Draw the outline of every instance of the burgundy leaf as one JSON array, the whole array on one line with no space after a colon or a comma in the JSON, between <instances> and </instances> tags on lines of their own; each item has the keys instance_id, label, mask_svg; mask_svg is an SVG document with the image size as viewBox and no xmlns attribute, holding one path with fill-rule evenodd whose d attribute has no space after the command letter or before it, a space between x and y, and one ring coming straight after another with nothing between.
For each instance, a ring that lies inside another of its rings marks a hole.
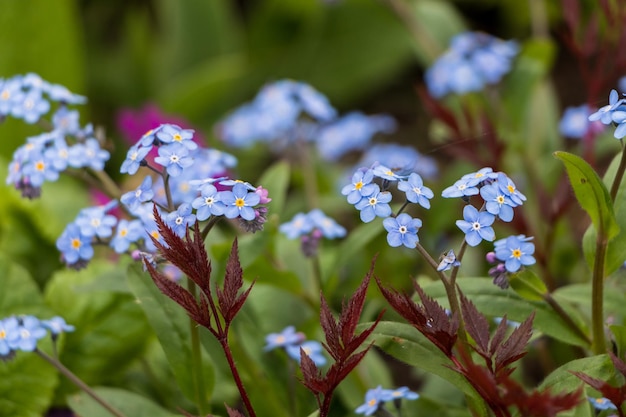
<instances>
[{"instance_id":1,"label":"burgundy leaf","mask_svg":"<svg viewBox=\"0 0 626 417\"><path fill-rule=\"evenodd\" d=\"M418 93L427 111L435 118L439 120L449 127L454 133L457 138L461 138L461 132L454 113L447 109L437 100L430 96L424 87L420 86L418 88Z\"/></svg>"},{"instance_id":2,"label":"burgundy leaf","mask_svg":"<svg viewBox=\"0 0 626 417\"><path fill-rule=\"evenodd\" d=\"M616 370L617 370L623 375L626 377L626 363L614 354L613 352L609 351L609 356L611 359Z\"/></svg>"},{"instance_id":3,"label":"burgundy leaf","mask_svg":"<svg viewBox=\"0 0 626 417\"><path fill-rule=\"evenodd\" d=\"M365 330L351 340L346 349L350 352L353 352L357 350L359 346L361 346L374 330L382 318L384 313L384 310L379 313L379 314L373 324Z\"/></svg>"},{"instance_id":4,"label":"burgundy leaf","mask_svg":"<svg viewBox=\"0 0 626 417\"><path fill-rule=\"evenodd\" d=\"M593 388L601 393L603 397L608 399L614 404L619 407L626 399L626 386L616 387L611 386L607 382L590 376L581 372L572 371L571 373L578 377Z\"/></svg>"},{"instance_id":5,"label":"burgundy leaf","mask_svg":"<svg viewBox=\"0 0 626 417\"><path fill-rule=\"evenodd\" d=\"M506 314L505 314L500 322L497 327L495 332L491 339L490 343L489 350L490 357L492 357L503 341L505 337L508 326L507 322L508 322Z\"/></svg>"},{"instance_id":6,"label":"burgundy leaf","mask_svg":"<svg viewBox=\"0 0 626 417\"><path fill-rule=\"evenodd\" d=\"M529 394L523 388L523 387L510 378L507 378L501 382L505 392L503 396L506 405L518 407L521 415L527 417L555 417L560 413L564 411L570 410L577 406L581 401L582 387L573 392L554 395L548 389L544 391L534 391Z\"/></svg>"},{"instance_id":7,"label":"burgundy leaf","mask_svg":"<svg viewBox=\"0 0 626 417\"><path fill-rule=\"evenodd\" d=\"M340 331L326 300L322 294L320 301L320 321L323 332L324 331L326 342L324 345L325 348L333 358L336 361L341 360L344 356L344 349L340 341Z\"/></svg>"},{"instance_id":8,"label":"burgundy leaf","mask_svg":"<svg viewBox=\"0 0 626 417\"><path fill-rule=\"evenodd\" d=\"M343 304L338 326L341 332L341 337L344 347L348 346L353 337L361 315L365 300L366 294L371 277L372 276L375 262L375 257L372 261L369 271L358 288L349 300L347 304ZM352 352L348 352L350 355Z\"/></svg>"},{"instance_id":9,"label":"burgundy leaf","mask_svg":"<svg viewBox=\"0 0 626 417\"><path fill-rule=\"evenodd\" d=\"M337 384L348 376L349 373L357 366L367 353L370 349L371 345L363 350L350 356L343 364L339 373L338 378Z\"/></svg>"},{"instance_id":10,"label":"burgundy leaf","mask_svg":"<svg viewBox=\"0 0 626 417\"><path fill-rule=\"evenodd\" d=\"M446 313L445 309L425 294L421 288L414 282L415 289L418 293L423 304L422 306L417 305L407 293L400 293L395 290L385 288L377 277L375 277L382 294L395 311L397 312L441 350L448 357L452 357L452 349L456 341L458 326L458 318L454 314L451 319Z\"/></svg>"},{"instance_id":11,"label":"burgundy leaf","mask_svg":"<svg viewBox=\"0 0 626 417\"><path fill-rule=\"evenodd\" d=\"M224 404L228 413L228 416L231 417L246 417L239 411L231 408L226 404Z\"/></svg>"},{"instance_id":12,"label":"burgundy leaf","mask_svg":"<svg viewBox=\"0 0 626 417\"><path fill-rule=\"evenodd\" d=\"M575 31L579 26L581 22L580 19L580 11L579 0L562 0L562 7L563 17L571 33L575 36Z\"/></svg>"},{"instance_id":13,"label":"burgundy leaf","mask_svg":"<svg viewBox=\"0 0 626 417\"><path fill-rule=\"evenodd\" d=\"M203 305L199 306L194 296L188 291L175 282L168 278L156 269L151 263L144 259L144 263L153 281L159 290L186 310L190 317L200 324L206 327L210 327L210 313Z\"/></svg>"},{"instance_id":14,"label":"burgundy leaf","mask_svg":"<svg viewBox=\"0 0 626 417\"><path fill-rule=\"evenodd\" d=\"M313 361L301 347L300 358L301 356L300 366L303 377L303 383L311 392L317 396L320 394L324 394L328 392L329 388L325 378L322 378L321 373Z\"/></svg>"},{"instance_id":15,"label":"burgundy leaf","mask_svg":"<svg viewBox=\"0 0 626 417\"><path fill-rule=\"evenodd\" d=\"M502 369L508 365L523 357L526 353L524 350L532 334L532 324L535 313L533 312L523 323L512 332L508 339L498 346L495 353L496 359L495 363L496 367L496 374Z\"/></svg>"},{"instance_id":16,"label":"burgundy leaf","mask_svg":"<svg viewBox=\"0 0 626 417\"><path fill-rule=\"evenodd\" d=\"M163 257L169 261L177 267L193 281L197 284L202 291L211 299L210 279L211 268L197 221L194 226L194 238L192 241L188 229L184 240L173 232L173 231L163 220L155 204L153 211L159 232L165 241L165 245L153 236L150 236L153 242Z\"/></svg>"},{"instance_id":17,"label":"burgundy leaf","mask_svg":"<svg viewBox=\"0 0 626 417\"><path fill-rule=\"evenodd\" d=\"M490 335L489 328L489 324L487 320L477 309L474 304L461 293L460 296L462 315L465 322L466 330L476 343L475 351L489 361L491 357L489 351L489 341Z\"/></svg>"},{"instance_id":18,"label":"burgundy leaf","mask_svg":"<svg viewBox=\"0 0 626 417\"><path fill-rule=\"evenodd\" d=\"M471 362L463 365L457 365L457 368L452 368L463 375L490 407L494 411L502 409L503 405L502 399L500 397L500 392L498 387L498 383L492 373L486 368Z\"/></svg>"},{"instance_id":19,"label":"burgundy leaf","mask_svg":"<svg viewBox=\"0 0 626 417\"><path fill-rule=\"evenodd\" d=\"M243 271L240 264L238 254L238 243L236 238L233 243L229 258L227 262L223 289L217 288L216 290L220 311L227 325L231 323L236 314L244 304L250 291L252 286L247 289L243 294L237 294L243 286Z\"/></svg>"}]
</instances>

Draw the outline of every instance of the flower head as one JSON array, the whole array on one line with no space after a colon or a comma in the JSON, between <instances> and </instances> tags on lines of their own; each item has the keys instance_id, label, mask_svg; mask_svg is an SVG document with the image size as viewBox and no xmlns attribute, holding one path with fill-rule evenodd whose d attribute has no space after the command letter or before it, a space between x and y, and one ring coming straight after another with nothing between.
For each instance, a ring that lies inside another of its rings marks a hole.
<instances>
[{"instance_id":1,"label":"flower head","mask_svg":"<svg viewBox=\"0 0 626 417\"><path fill-rule=\"evenodd\" d=\"M516 236L510 236L505 239L502 239L494 243L495 251L495 255L498 260L505 262L505 267L508 272L513 273L518 271L521 267L534 264L536 261L533 255L535 249L534 244L533 245L525 235L520 235Z\"/></svg>"},{"instance_id":2,"label":"flower head","mask_svg":"<svg viewBox=\"0 0 626 417\"><path fill-rule=\"evenodd\" d=\"M81 228L75 223L70 223L65 229L61 236L57 239L56 244L57 248L61 251L64 261L68 264L74 264L80 261L89 261L93 256L94 252L91 243L91 237L83 235L81 232Z\"/></svg>"},{"instance_id":3,"label":"flower head","mask_svg":"<svg viewBox=\"0 0 626 417\"><path fill-rule=\"evenodd\" d=\"M305 340L305 335L301 332L296 332L294 326L288 326L279 333L271 333L266 336L266 345L264 349L265 351L269 351L281 347L285 347L289 345L298 345Z\"/></svg>"},{"instance_id":4,"label":"flower head","mask_svg":"<svg viewBox=\"0 0 626 417\"><path fill-rule=\"evenodd\" d=\"M411 216L405 213L402 213L396 217L389 217L383 220L383 225L388 232L387 239L388 244L392 247L404 246L408 248L415 248L419 239L417 233L422 224L421 220L416 218L411 218Z\"/></svg>"},{"instance_id":5,"label":"flower head","mask_svg":"<svg viewBox=\"0 0 626 417\"><path fill-rule=\"evenodd\" d=\"M366 393L365 398L365 403L356 408L355 412L358 414L363 414L367 416L373 415L384 403L388 397L388 393L381 386L377 386L379 387L373 389L369 389Z\"/></svg>"},{"instance_id":6,"label":"flower head","mask_svg":"<svg viewBox=\"0 0 626 417\"><path fill-rule=\"evenodd\" d=\"M192 207L197 209L196 215L199 221L207 220L212 215L218 216L223 215L226 207L221 200L220 194L215 186L209 183L206 184L201 187L201 195L192 201Z\"/></svg>"},{"instance_id":7,"label":"flower head","mask_svg":"<svg viewBox=\"0 0 626 417\"><path fill-rule=\"evenodd\" d=\"M254 219L256 215L253 207L260 203L260 196L255 192L251 192L244 183L237 183L233 186L232 191L221 192L221 200L225 206L224 215L229 219L240 217L249 221ZM255 187L253 191L257 191Z\"/></svg>"},{"instance_id":8,"label":"flower head","mask_svg":"<svg viewBox=\"0 0 626 417\"><path fill-rule=\"evenodd\" d=\"M483 240L493 241L495 238L495 232L491 226L495 220L495 216L489 212L483 211L479 212L476 208L470 205L465 205L463 212L464 220L457 220L456 224L466 236L465 239L470 246L476 246Z\"/></svg>"},{"instance_id":9,"label":"flower head","mask_svg":"<svg viewBox=\"0 0 626 417\"><path fill-rule=\"evenodd\" d=\"M360 217L363 222L368 223L372 221L376 216L385 218L391 215L392 211L388 203L390 202L392 198L391 193L387 191L381 192L379 186L375 183L375 190L371 195L362 197L360 201L355 204L355 208L360 211Z\"/></svg>"},{"instance_id":10,"label":"flower head","mask_svg":"<svg viewBox=\"0 0 626 417\"><path fill-rule=\"evenodd\" d=\"M165 216L165 223L180 237L184 237L188 227L190 227L196 220L196 216L192 213L192 209L191 205L187 203L183 203L178 207L176 211L169 213Z\"/></svg>"},{"instance_id":11,"label":"flower head","mask_svg":"<svg viewBox=\"0 0 626 417\"><path fill-rule=\"evenodd\" d=\"M318 341L305 341L299 344L290 344L285 347L287 354L292 358L300 362L301 358L301 350L314 362L316 366L323 366L327 361L324 355L322 354L323 350L322 346Z\"/></svg>"},{"instance_id":12,"label":"flower head","mask_svg":"<svg viewBox=\"0 0 626 417\"><path fill-rule=\"evenodd\" d=\"M398 189L405 192L407 200L413 203L416 203L425 208L430 209L430 199L434 197L434 194L431 189L423 185L423 179L416 173L411 173L406 181L400 181L398 184Z\"/></svg>"},{"instance_id":13,"label":"flower head","mask_svg":"<svg viewBox=\"0 0 626 417\"><path fill-rule=\"evenodd\" d=\"M341 191L342 194L347 196L348 203L355 204L359 202L362 198L370 195L379 190L378 186L372 182L374 177L372 170L368 169L367 170L359 169L353 174L351 183L343 187Z\"/></svg>"},{"instance_id":14,"label":"flower head","mask_svg":"<svg viewBox=\"0 0 626 417\"><path fill-rule=\"evenodd\" d=\"M453 267L458 267L461 263L457 260L453 250L451 248L447 253L443 254L440 259L440 262L437 268L437 271L445 271Z\"/></svg>"},{"instance_id":15,"label":"flower head","mask_svg":"<svg viewBox=\"0 0 626 417\"><path fill-rule=\"evenodd\" d=\"M598 398L588 397L589 401L596 410L602 410L615 409L616 411L617 407L607 398L603 397Z\"/></svg>"}]
</instances>

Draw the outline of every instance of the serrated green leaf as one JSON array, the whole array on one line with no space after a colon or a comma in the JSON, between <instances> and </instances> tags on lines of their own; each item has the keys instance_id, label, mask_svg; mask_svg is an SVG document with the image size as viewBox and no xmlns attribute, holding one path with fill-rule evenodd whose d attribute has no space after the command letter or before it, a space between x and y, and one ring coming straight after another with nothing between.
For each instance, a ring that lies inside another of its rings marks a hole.
<instances>
[{"instance_id":1,"label":"serrated green leaf","mask_svg":"<svg viewBox=\"0 0 626 417\"><path fill-rule=\"evenodd\" d=\"M146 345L150 331L142 312L132 296L128 294L103 291L82 291L78 289L102 279L124 279L123 275L114 274L115 265L102 261L92 261L86 269L78 271L68 269L56 272L45 290L45 299L50 307L76 328L74 332L66 334L64 348L60 356L62 363L90 385L113 383L120 378L133 361L140 357ZM76 391L76 387L66 379L62 379L56 394L62 399L68 394Z\"/></svg>"},{"instance_id":2,"label":"serrated green leaf","mask_svg":"<svg viewBox=\"0 0 626 417\"><path fill-rule=\"evenodd\" d=\"M138 301L157 337L164 351L175 377L176 381L184 395L191 401L196 401L196 392L194 384L193 372L198 366L193 360L191 345L190 320L183 309L176 303L161 293L147 273L143 271L139 264L129 266L127 279L128 285ZM209 356L202 348L202 376L206 390L204 394L209 400L215 383L215 378L212 364Z\"/></svg>"},{"instance_id":3,"label":"serrated green leaf","mask_svg":"<svg viewBox=\"0 0 626 417\"><path fill-rule=\"evenodd\" d=\"M8 361L0 361L0 417L12 417L16 416L33 417L39 417L45 412L52 402L54 390L58 382L58 375L55 369L33 353L27 352L17 352L16 357ZM4 255L0 255L0 288L4 289L0 293L0 319L13 315L30 314L42 319L47 319L53 316L52 312L45 306L43 298L36 285L25 269L14 263ZM43 350L50 351L49 338L40 340L39 345Z\"/></svg>"},{"instance_id":4,"label":"serrated green leaf","mask_svg":"<svg viewBox=\"0 0 626 417\"><path fill-rule=\"evenodd\" d=\"M173 417L181 415L164 409L150 400L134 393L124 390L115 388L99 387L94 389L94 392L107 403L124 415L130 417ZM111 417L112 414L108 411L100 404L84 392L69 397L68 404L77 415L93 417Z\"/></svg>"},{"instance_id":5,"label":"serrated green leaf","mask_svg":"<svg viewBox=\"0 0 626 417\"><path fill-rule=\"evenodd\" d=\"M520 322L525 321L533 311L537 314L533 322L533 327L545 334L572 345L588 347L588 343L569 327L564 322L545 302L529 301L522 298L512 290L503 290L496 286L487 278L473 278L465 277L458 280L457 283L463 292L476 306L483 314L494 317L501 317L506 314L508 319ZM440 282L424 283L422 286L426 293L433 297L442 305L447 305L447 297L444 289ZM579 315L574 309L563 302L561 305L576 322L580 322Z\"/></svg>"},{"instance_id":6,"label":"serrated green leaf","mask_svg":"<svg viewBox=\"0 0 626 417\"><path fill-rule=\"evenodd\" d=\"M510 275L508 279L510 285L515 291L521 297L531 301L541 301L544 299L544 295L548 292L546 285L532 270L526 268L521 271Z\"/></svg>"},{"instance_id":7,"label":"serrated green leaf","mask_svg":"<svg viewBox=\"0 0 626 417\"><path fill-rule=\"evenodd\" d=\"M592 167L580 157L566 152L559 151L553 154L564 163L573 189L577 199L582 208L588 213L595 227L606 239L610 239L616 236L619 232L619 225L617 224L613 210L613 203L606 187Z\"/></svg>"}]
</instances>

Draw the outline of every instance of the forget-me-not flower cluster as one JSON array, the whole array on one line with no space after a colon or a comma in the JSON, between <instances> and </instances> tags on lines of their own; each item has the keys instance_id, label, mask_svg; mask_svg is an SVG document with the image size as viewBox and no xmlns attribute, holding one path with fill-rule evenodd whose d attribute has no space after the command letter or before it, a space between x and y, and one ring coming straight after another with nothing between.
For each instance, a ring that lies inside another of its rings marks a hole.
<instances>
[{"instance_id":1,"label":"forget-me-not flower cluster","mask_svg":"<svg viewBox=\"0 0 626 417\"><path fill-rule=\"evenodd\" d=\"M614 137L617 139L623 139L626 135L626 98L620 98L619 93L615 90L611 90L609 97L609 104L602 107L587 117L589 121L600 121L602 124L607 125L613 124L617 127L614 132Z\"/></svg>"},{"instance_id":2,"label":"forget-me-not flower cluster","mask_svg":"<svg viewBox=\"0 0 626 417\"><path fill-rule=\"evenodd\" d=\"M385 403L392 401L397 404L401 399L414 400L419 399L419 394L410 391L408 387L400 387L396 389L383 389L381 385L375 388L370 389L366 392L364 405L363 404L356 408L355 412L358 414L363 414L367 416L371 416L384 406ZM395 406L399 407L399 403Z\"/></svg>"},{"instance_id":3,"label":"forget-me-not flower cluster","mask_svg":"<svg viewBox=\"0 0 626 417\"><path fill-rule=\"evenodd\" d=\"M429 67L425 74L425 80L428 90L433 97L439 98L451 93L462 94L482 90L485 86L498 83L511 69L513 58L519 53L519 45L514 41L505 41L483 32L465 32L455 36L451 41L450 48Z\"/></svg>"},{"instance_id":4,"label":"forget-me-not flower cluster","mask_svg":"<svg viewBox=\"0 0 626 417\"><path fill-rule=\"evenodd\" d=\"M41 320L31 315L22 315L18 316L11 316L0 320L0 359L10 357L17 351L24 351L31 352L35 350L37 346L37 341L45 337L49 331L54 339L62 333L74 331L74 327L67 324L63 318L57 316L47 320Z\"/></svg>"},{"instance_id":5,"label":"forget-me-not flower cluster","mask_svg":"<svg viewBox=\"0 0 626 417\"><path fill-rule=\"evenodd\" d=\"M279 333L271 333L266 336L266 345L264 348L265 352L280 348L284 349L288 356L300 363L301 357L301 350L314 362L317 367L322 366L327 362L326 358L322 353L323 349L321 344L316 341L306 340L306 336L301 332L296 332L294 326L289 326Z\"/></svg>"}]
</instances>

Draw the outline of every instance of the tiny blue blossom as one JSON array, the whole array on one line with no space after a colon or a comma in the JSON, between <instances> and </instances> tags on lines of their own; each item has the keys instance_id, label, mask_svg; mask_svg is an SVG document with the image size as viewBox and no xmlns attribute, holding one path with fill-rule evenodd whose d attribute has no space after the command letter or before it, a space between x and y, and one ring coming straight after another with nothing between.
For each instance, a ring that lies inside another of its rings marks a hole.
<instances>
[{"instance_id":1,"label":"tiny blue blossom","mask_svg":"<svg viewBox=\"0 0 626 417\"><path fill-rule=\"evenodd\" d=\"M310 220L311 220L313 227L321 231L323 236L328 239L333 239L343 237L346 235L346 229L337 223L331 218L327 216L319 209L312 209L307 215Z\"/></svg>"},{"instance_id":2,"label":"tiny blue blossom","mask_svg":"<svg viewBox=\"0 0 626 417\"><path fill-rule=\"evenodd\" d=\"M167 173L171 176L174 177L181 175L184 169L189 167L194 163L193 159L189 154L188 148L177 142L171 144L160 146L158 152L159 155L153 160L158 164L166 168Z\"/></svg>"},{"instance_id":3,"label":"tiny blue blossom","mask_svg":"<svg viewBox=\"0 0 626 417\"><path fill-rule=\"evenodd\" d=\"M110 243L111 248L117 253L123 253L127 251L132 243L136 242L144 237L145 231L140 220L130 220L122 219L118 223L115 234Z\"/></svg>"},{"instance_id":4,"label":"tiny blue blossom","mask_svg":"<svg viewBox=\"0 0 626 417\"><path fill-rule=\"evenodd\" d=\"M490 180L495 180L497 177L497 173L494 173L492 168L488 167L485 167L475 172L463 175L460 179L467 181L467 187L473 187L477 186L485 181Z\"/></svg>"},{"instance_id":5,"label":"tiny blue blossom","mask_svg":"<svg viewBox=\"0 0 626 417\"><path fill-rule=\"evenodd\" d=\"M377 386L379 387L373 389L369 389L366 393L365 398L365 403L356 408L355 412L358 414L363 414L367 416L371 416L378 411L379 407L382 406L388 397L386 390L382 389L382 386Z\"/></svg>"},{"instance_id":6,"label":"tiny blue blossom","mask_svg":"<svg viewBox=\"0 0 626 417\"><path fill-rule=\"evenodd\" d=\"M14 350L18 350L30 352L34 351L37 345L37 341L47 335L47 332L40 320L33 316L19 316L18 319L19 326L18 328L19 338L12 340L10 347Z\"/></svg>"},{"instance_id":7,"label":"tiny blue blossom","mask_svg":"<svg viewBox=\"0 0 626 417\"><path fill-rule=\"evenodd\" d=\"M152 176L146 176L139 187L135 190L126 193L121 196L120 201L125 205L126 205L131 212L135 211L141 203L151 201L154 196L154 193L152 187Z\"/></svg>"},{"instance_id":8,"label":"tiny blue blossom","mask_svg":"<svg viewBox=\"0 0 626 417\"><path fill-rule=\"evenodd\" d=\"M300 344L290 344L285 346L285 350L290 357L300 362L301 358L301 350L319 367L324 365L327 361L324 355L322 354L323 350L322 346L319 342L315 341L305 341Z\"/></svg>"},{"instance_id":9,"label":"tiny blue blossom","mask_svg":"<svg viewBox=\"0 0 626 417\"><path fill-rule=\"evenodd\" d=\"M74 223L80 227L80 231L83 236L90 237L109 238L112 234L112 229L117 223L116 217L112 215L108 215L103 207L89 207L81 210Z\"/></svg>"},{"instance_id":10,"label":"tiny blue blossom","mask_svg":"<svg viewBox=\"0 0 626 417\"><path fill-rule=\"evenodd\" d=\"M463 212L464 220L457 220L456 223L457 227L466 235L465 239L468 245L473 246L477 246L482 240L493 241L495 238L495 232L491 226L495 220L495 216L489 212L483 211L479 212L476 208L470 205L465 205Z\"/></svg>"},{"instance_id":11,"label":"tiny blue blossom","mask_svg":"<svg viewBox=\"0 0 626 417\"><path fill-rule=\"evenodd\" d=\"M348 203L355 204L359 202L362 198L370 195L379 190L379 188L376 184L372 183L374 176L372 170L368 169L367 170L359 169L352 175L352 183L347 185L342 188L341 193L347 196Z\"/></svg>"},{"instance_id":12,"label":"tiny blue blossom","mask_svg":"<svg viewBox=\"0 0 626 417\"><path fill-rule=\"evenodd\" d=\"M41 323L44 328L48 329L53 336L58 335L62 333L75 331L75 327L66 323L63 317L56 316L47 320L42 320Z\"/></svg>"},{"instance_id":13,"label":"tiny blue blossom","mask_svg":"<svg viewBox=\"0 0 626 417\"><path fill-rule=\"evenodd\" d=\"M126 173L130 175L134 175L138 170L142 162L151 149L151 147L141 147L133 146L128 150L126 158L123 162L120 169L120 173Z\"/></svg>"},{"instance_id":14,"label":"tiny blue blossom","mask_svg":"<svg viewBox=\"0 0 626 417\"><path fill-rule=\"evenodd\" d=\"M408 387L404 386L394 389L384 389L383 392L382 398L384 398L384 401L395 401L401 399L414 400L420 397L417 393L410 391Z\"/></svg>"},{"instance_id":15,"label":"tiny blue blossom","mask_svg":"<svg viewBox=\"0 0 626 417\"><path fill-rule=\"evenodd\" d=\"M192 209L191 204L183 203L178 207L176 211L167 214L165 218L165 223L180 237L185 236L188 226L189 228L196 220L196 216L192 213Z\"/></svg>"},{"instance_id":16,"label":"tiny blue blossom","mask_svg":"<svg viewBox=\"0 0 626 417\"><path fill-rule=\"evenodd\" d=\"M196 143L192 141L194 130L190 129L183 129L176 125L170 124L165 124L160 126L159 132L156 132L156 136L161 142L166 144L173 143L179 143L185 146L189 150L194 150L198 147Z\"/></svg>"},{"instance_id":17,"label":"tiny blue blossom","mask_svg":"<svg viewBox=\"0 0 626 417\"><path fill-rule=\"evenodd\" d=\"M31 90L28 92L19 93L15 99L14 104L11 109L11 114L13 117L22 119L27 123L32 124L38 121L40 117L49 111L50 107L50 103L42 97L41 91L35 90Z\"/></svg>"},{"instance_id":18,"label":"tiny blue blossom","mask_svg":"<svg viewBox=\"0 0 626 417\"><path fill-rule=\"evenodd\" d=\"M269 351L281 347L285 347L289 345L298 345L305 340L305 335L301 332L296 332L294 326L289 326L279 333L271 333L266 336L266 345L264 348L265 351Z\"/></svg>"},{"instance_id":19,"label":"tiny blue blossom","mask_svg":"<svg viewBox=\"0 0 626 417\"><path fill-rule=\"evenodd\" d=\"M535 249L534 244L530 243L524 234L517 236L510 236L505 239L502 239L494 243L496 258L504 262L506 270L511 273L517 272L521 267L534 264L536 261L533 255Z\"/></svg>"},{"instance_id":20,"label":"tiny blue blossom","mask_svg":"<svg viewBox=\"0 0 626 417\"><path fill-rule=\"evenodd\" d=\"M202 186L200 196L193 200L192 207L197 210L196 214L198 221L203 221L207 219L212 215L217 216L224 214L226 207L221 200L220 194L217 190L216 187L209 183L207 183Z\"/></svg>"},{"instance_id":21,"label":"tiny blue blossom","mask_svg":"<svg viewBox=\"0 0 626 417\"><path fill-rule=\"evenodd\" d=\"M363 222L368 223L372 221L376 217L380 217L385 218L390 216L392 212L390 205L388 204L392 198L391 193L387 192L380 192L380 188L376 184L376 191L367 197L363 197L360 201L355 204L355 208L360 211L360 217Z\"/></svg>"},{"instance_id":22,"label":"tiny blue blossom","mask_svg":"<svg viewBox=\"0 0 626 417\"><path fill-rule=\"evenodd\" d=\"M442 197L446 198L465 197L476 195L480 192L477 187L473 185L469 185L475 181L469 178L457 180L453 185L448 187L442 191Z\"/></svg>"},{"instance_id":23,"label":"tiny blue blossom","mask_svg":"<svg viewBox=\"0 0 626 417\"><path fill-rule=\"evenodd\" d=\"M588 397L589 401L596 410L607 410L611 409L613 410L617 410L617 408L609 399L604 397L598 398Z\"/></svg>"},{"instance_id":24,"label":"tiny blue blossom","mask_svg":"<svg viewBox=\"0 0 626 417\"><path fill-rule=\"evenodd\" d=\"M424 178L432 178L437 175L438 169L435 160L419 153L416 149L410 146L404 146L396 144L377 144L367 148L359 161L357 166L371 166L377 162L385 166L394 168L396 172L408 174L412 172L418 173Z\"/></svg>"},{"instance_id":25,"label":"tiny blue blossom","mask_svg":"<svg viewBox=\"0 0 626 417\"><path fill-rule=\"evenodd\" d=\"M398 174L388 167L381 164L377 164L372 170L373 175L384 179L390 181L398 181L405 178L404 176Z\"/></svg>"},{"instance_id":26,"label":"tiny blue blossom","mask_svg":"<svg viewBox=\"0 0 626 417\"><path fill-rule=\"evenodd\" d=\"M499 217L502 220L509 223L513 218L514 213L513 208L517 204L514 204L510 197L504 194L500 188L498 182L483 186L480 190L480 196L484 199L486 204L485 207L488 212Z\"/></svg>"},{"instance_id":27,"label":"tiny blue blossom","mask_svg":"<svg viewBox=\"0 0 626 417\"><path fill-rule=\"evenodd\" d=\"M94 252L91 243L91 238L81 234L80 227L74 223L70 223L65 229L61 236L57 239L56 244L57 248L61 251L63 259L69 264L76 264L79 260L88 261L93 257Z\"/></svg>"},{"instance_id":28,"label":"tiny blue blossom","mask_svg":"<svg viewBox=\"0 0 626 417\"><path fill-rule=\"evenodd\" d=\"M602 107L588 117L589 121L599 121L607 126L613 122L613 113L621 107L624 103L625 99L620 99L617 91L613 89L610 93L609 98L609 104Z\"/></svg>"},{"instance_id":29,"label":"tiny blue blossom","mask_svg":"<svg viewBox=\"0 0 626 417\"><path fill-rule=\"evenodd\" d=\"M589 118L591 111L588 105L584 104L580 106L571 106L566 108L559 123L559 132L566 137L578 139L582 139L589 130L591 122Z\"/></svg>"},{"instance_id":30,"label":"tiny blue blossom","mask_svg":"<svg viewBox=\"0 0 626 417\"><path fill-rule=\"evenodd\" d=\"M291 221L284 223L279 226L279 231L286 235L290 239L294 239L309 233L311 232L314 226L312 219L305 213L297 213L292 219Z\"/></svg>"},{"instance_id":31,"label":"tiny blue blossom","mask_svg":"<svg viewBox=\"0 0 626 417\"><path fill-rule=\"evenodd\" d=\"M423 185L423 179L416 173L411 173L406 181L400 181L398 184L398 189L405 192L407 200L413 203L416 203L425 208L430 209L430 200L435 196L431 189Z\"/></svg>"},{"instance_id":32,"label":"tiny blue blossom","mask_svg":"<svg viewBox=\"0 0 626 417\"><path fill-rule=\"evenodd\" d=\"M500 188L504 195L509 197L514 204L514 206L522 205L526 198L522 193L518 191L513 181L503 173L498 174L497 182Z\"/></svg>"},{"instance_id":33,"label":"tiny blue blossom","mask_svg":"<svg viewBox=\"0 0 626 417\"><path fill-rule=\"evenodd\" d=\"M255 219L255 211L253 207L260 203L260 196L254 192L250 192L248 187L242 183L237 183L233 186L232 191L221 192L221 200L225 206L224 215L229 219L240 217L249 221Z\"/></svg>"},{"instance_id":34,"label":"tiny blue blossom","mask_svg":"<svg viewBox=\"0 0 626 417\"><path fill-rule=\"evenodd\" d=\"M0 358L9 355L13 349L11 346L15 346L20 336L19 331L19 324L17 318L13 317L10 317L0 320Z\"/></svg>"},{"instance_id":35,"label":"tiny blue blossom","mask_svg":"<svg viewBox=\"0 0 626 417\"><path fill-rule=\"evenodd\" d=\"M408 248L415 248L419 239L417 233L422 224L421 220L416 218L410 218L412 217L404 212L396 217L389 217L383 220L383 225L388 232L387 239L388 244L392 247L404 246Z\"/></svg>"}]
</instances>

